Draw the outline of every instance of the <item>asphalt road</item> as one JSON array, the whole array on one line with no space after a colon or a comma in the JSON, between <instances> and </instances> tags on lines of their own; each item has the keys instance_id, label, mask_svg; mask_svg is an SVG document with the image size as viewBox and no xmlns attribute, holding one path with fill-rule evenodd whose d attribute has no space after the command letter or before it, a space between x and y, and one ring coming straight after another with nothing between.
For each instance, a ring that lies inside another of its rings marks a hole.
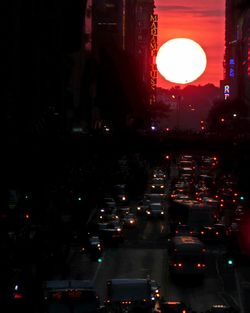
<instances>
[{"instance_id":1,"label":"asphalt road","mask_svg":"<svg viewBox=\"0 0 250 313\"><path fill-rule=\"evenodd\" d=\"M106 280L113 278L144 278L149 277L155 280L159 283L161 290L161 295L168 300L179 300L183 301L197 313L203 312L214 304L226 304L231 305L238 309L240 313L246 313L250 312L249 293L250 287L250 283L249 267L243 268L229 269L223 264L221 256L224 250L223 244L219 245L208 246L208 252L207 259L208 267L207 272L203 280L199 281L192 279L180 282L181 281L171 279L168 272L168 252L167 248L168 240L168 228L167 217L163 220L149 220L145 217L138 217L138 225L133 229L129 229L125 230L125 242L118 247L114 248L106 248L103 257L102 263L93 262L89 260L88 256L81 254L79 247L72 247L69 262L69 269L67 274L62 277L65 279L89 279L93 281L101 300L105 299L105 290ZM59 273L55 278L62 278Z\"/></svg>"},{"instance_id":2,"label":"asphalt road","mask_svg":"<svg viewBox=\"0 0 250 313\"><path fill-rule=\"evenodd\" d=\"M106 280L113 278L144 278L149 277L157 281L161 287L161 295L168 300L179 300L183 301L194 310L201 312L208 308L213 304L222 304L228 303L228 291L230 291L230 284L227 285L226 291L219 271L218 270L217 260L222 247L210 247L207 258L208 262L208 271L203 281L190 280L186 281L172 280L169 276L168 272L167 233L167 225L166 221L156 220L153 221L141 218L136 229L129 229L125 231L125 242L119 248L106 248L102 263L91 262L86 255L82 255L77 248L74 248L74 253L71 260L68 278L75 279L92 279L102 302L105 298L105 288ZM232 280L232 290L235 286Z\"/></svg>"}]
</instances>

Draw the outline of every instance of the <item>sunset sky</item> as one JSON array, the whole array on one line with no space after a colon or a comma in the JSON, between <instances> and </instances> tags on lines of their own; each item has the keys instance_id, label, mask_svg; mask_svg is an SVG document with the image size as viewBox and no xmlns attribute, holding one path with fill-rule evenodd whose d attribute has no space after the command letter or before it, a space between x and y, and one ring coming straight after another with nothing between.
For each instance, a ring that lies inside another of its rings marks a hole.
<instances>
[{"instance_id":1,"label":"sunset sky","mask_svg":"<svg viewBox=\"0 0 250 313\"><path fill-rule=\"evenodd\" d=\"M225 0L211 0L207 1L203 0L155 0L155 14L158 14L158 47L170 39L180 37L190 38L200 44L206 53L207 59L207 68L200 78L190 84L194 85L203 85L211 83L218 87L221 79L223 79L223 63L224 53L225 31ZM158 87L169 88L176 86L176 84L166 81L158 72ZM187 85L179 85L183 87Z\"/></svg>"}]
</instances>

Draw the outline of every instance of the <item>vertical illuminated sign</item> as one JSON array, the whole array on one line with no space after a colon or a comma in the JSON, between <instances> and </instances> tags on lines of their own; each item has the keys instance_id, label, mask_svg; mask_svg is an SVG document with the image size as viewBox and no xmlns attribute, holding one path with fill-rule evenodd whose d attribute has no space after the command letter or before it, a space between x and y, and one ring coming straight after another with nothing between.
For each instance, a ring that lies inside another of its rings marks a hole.
<instances>
[{"instance_id":1,"label":"vertical illuminated sign","mask_svg":"<svg viewBox=\"0 0 250 313\"><path fill-rule=\"evenodd\" d=\"M125 49L125 34L126 36L125 30L126 18L125 20L126 12L126 0L123 0L122 16L122 46L124 51Z\"/></svg>"},{"instance_id":2,"label":"vertical illuminated sign","mask_svg":"<svg viewBox=\"0 0 250 313\"><path fill-rule=\"evenodd\" d=\"M156 59L157 51L157 45L158 25L158 15L152 14L150 17L150 50L152 61L150 73L150 86L151 90L150 95L150 104L154 104L156 101L156 95L157 75L157 71L155 59Z\"/></svg>"},{"instance_id":3,"label":"vertical illuminated sign","mask_svg":"<svg viewBox=\"0 0 250 313\"><path fill-rule=\"evenodd\" d=\"M229 76L231 77L235 77L235 61L232 57L229 61Z\"/></svg>"},{"instance_id":4,"label":"vertical illuminated sign","mask_svg":"<svg viewBox=\"0 0 250 313\"><path fill-rule=\"evenodd\" d=\"M224 88L224 99L227 100L230 96L230 86L229 85L225 85Z\"/></svg>"}]
</instances>

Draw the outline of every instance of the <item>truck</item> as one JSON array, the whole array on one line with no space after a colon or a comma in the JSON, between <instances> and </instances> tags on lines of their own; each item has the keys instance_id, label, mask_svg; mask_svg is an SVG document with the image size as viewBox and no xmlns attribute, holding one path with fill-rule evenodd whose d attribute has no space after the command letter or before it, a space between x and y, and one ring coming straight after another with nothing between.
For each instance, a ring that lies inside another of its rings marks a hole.
<instances>
[{"instance_id":1,"label":"truck","mask_svg":"<svg viewBox=\"0 0 250 313\"><path fill-rule=\"evenodd\" d=\"M124 278L126 279L111 279L107 281L106 286L106 299L105 303L107 312L110 313L116 312L119 313L127 312L125 313L134 312L152 312L154 304L154 300L152 294L151 279L142 279L138 278L130 279Z\"/></svg>"}]
</instances>

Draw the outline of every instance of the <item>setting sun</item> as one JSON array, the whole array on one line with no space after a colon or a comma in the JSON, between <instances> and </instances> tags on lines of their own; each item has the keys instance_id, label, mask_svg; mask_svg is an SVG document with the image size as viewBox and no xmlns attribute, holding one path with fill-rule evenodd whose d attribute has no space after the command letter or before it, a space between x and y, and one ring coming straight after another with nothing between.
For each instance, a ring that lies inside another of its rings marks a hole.
<instances>
[{"instance_id":1,"label":"setting sun","mask_svg":"<svg viewBox=\"0 0 250 313\"><path fill-rule=\"evenodd\" d=\"M161 46L158 52L156 59L157 68L161 75L167 80L174 83L185 84L192 82L198 78L202 75L206 68L207 61L205 52L199 44L192 40L187 38L176 38L168 41Z\"/></svg>"}]
</instances>

